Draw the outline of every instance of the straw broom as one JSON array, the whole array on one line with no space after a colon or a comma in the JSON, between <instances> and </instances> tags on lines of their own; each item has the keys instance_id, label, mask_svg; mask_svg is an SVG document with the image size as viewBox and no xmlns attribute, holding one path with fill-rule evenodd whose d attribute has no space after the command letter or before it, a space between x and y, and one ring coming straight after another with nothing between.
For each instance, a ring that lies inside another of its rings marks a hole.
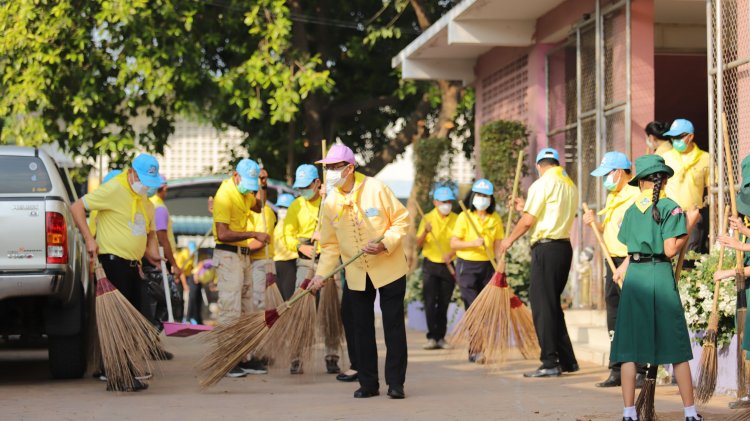
<instances>
[{"instance_id":1,"label":"straw broom","mask_svg":"<svg viewBox=\"0 0 750 421\"><path fill-rule=\"evenodd\" d=\"M489 283L483 289L456 326L450 338L451 342L456 345L467 345L470 354L483 352L487 358L502 361L511 345L510 331L513 330L516 342L525 358L529 357L533 352L534 347L528 345L537 341L532 321L530 330L528 322L531 318L527 307L518 299L511 301L513 295L508 283L504 272L505 266L505 255L501 256L500 263L496 264L485 244L485 252L491 257L490 261L495 269L495 273ZM516 196L522 163L522 150L518 157L512 198L513 202ZM462 209L466 213L471 225L477 236L481 238L480 232L462 201L458 201ZM509 231L512 218L512 206L507 221Z\"/></svg>"},{"instance_id":2,"label":"straw broom","mask_svg":"<svg viewBox=\"0 0 750 421\"><path fill-rule=\"evenodd\" d=\"M698 403L703 404L707 403L713 395L716 387L717 375L717 342L718 320L718 301L720 289L720 281L715 281L712 310L704 340L701 358L698 371L698 379L695 388L695 398ZM723 266L724 254L725 249L721 244L717 270L721 270ZM722 233L726 233L730 207L726 206L724 214L724 225L722 229Z\"/></svg>"},{"instance_id":3,"label":"straw broom","mask_svg":"<svg viewBox=\"0 0 750 421\"><path fill-rule=\"evenodd\" d=\"M742 398L748 396L748 381L747 376L750 371L749 363L746 358L746 354L742 346L744 337L745 319L747 311L747 301L745 289L745 284L743 254L742 250L736 250L736 269L735 276L737 296L736 328L737 340L737 376L738 398ZM727 171L730 190L730 199L731 209L733 217L738 217L734 178L734 172L731 149L729 143L729 136L727 118L725 113L722 114L723 137ZM750 401L745 401L738 399L736 407L745 407L750 405ZM735 239L739 240L739 232L735 231L734 235Z\"/></svg>"},{"instance_id":4,"label":"straw broom","mask_svg":"<svg viewBox=\"0 0 750 421\"><path fill-rule=\"evenodd\" d=\"M97 280L96 293L96 313L97 329L104 371L107 377L107 389L117 391L127 391L135 389L136 377L147 377L151 371L149 361L152 355L156 355L159 350L158 332L129 302L106 277L104 270L100 265L96 264L95 272Z\"/></svg>"}]
</instances>

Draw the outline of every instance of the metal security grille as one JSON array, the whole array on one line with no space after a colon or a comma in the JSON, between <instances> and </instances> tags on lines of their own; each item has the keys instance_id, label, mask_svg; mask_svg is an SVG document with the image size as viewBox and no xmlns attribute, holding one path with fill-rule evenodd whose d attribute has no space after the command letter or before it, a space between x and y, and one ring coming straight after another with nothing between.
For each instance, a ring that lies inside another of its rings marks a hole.
<instances>
[{"instance_id":1,"label":"metal security grille","mask_svg":"<svg viewBox=\"0 0 750 421\"><path fill-rule=\"evenodd\" d=\"M707 0L709 107L709 152L712 158L710 178L711 186L709 190L710 222L710 237L713 245L723 218L723 212L719 212L729 201L729 176L734 177L735 185L739 186L739 164L750 152L750 121L747 117L750 112L750 4L744 0ZM724 146L723 115L726 115L731 156L726 156ZM730 158L734 165L734 174L726 174L726 162Z\"/></svg>"},{"instance_id":2,"label":"metal security grille","mask_svg":"<svg viewBox=\"0 0 750 421\"><path fill-rule=\"evenodd\" d=\"M567 42L548 52L546 59L547 97L547 134L549 146L564 150L566 170L579 187L581 207L585 201L592 209L601 209L606 197L599 180L589 175L598 164L606 151L617 150L630 154L631 148L630 116L630 0L623 0L616 2L597 0L595 12L575 26ZM596 241L590 229L584 227L579 217L576 223L574 235L578 253L584 246L596 246ZM590 294L594 299L593 305L601 308L603 301L603 276L595 276L596 282L592 282ZM602 259L598 258L594 260L596 274L603 275Z\"/></svg>"},{"instance_id":3,"label":"metal security grille","mask_svg":"<svg viewBox=\"0 0 750 421\"><path fill-rule=\"evenodd\" d=\"M484 124L501 119L506 120L515 120L526 122L527 118L527 98L528 74L527 69L528 57L525 55L489 75L482 80L482 104L480 118L480 123Z\"/></svg>"}]
</instances>

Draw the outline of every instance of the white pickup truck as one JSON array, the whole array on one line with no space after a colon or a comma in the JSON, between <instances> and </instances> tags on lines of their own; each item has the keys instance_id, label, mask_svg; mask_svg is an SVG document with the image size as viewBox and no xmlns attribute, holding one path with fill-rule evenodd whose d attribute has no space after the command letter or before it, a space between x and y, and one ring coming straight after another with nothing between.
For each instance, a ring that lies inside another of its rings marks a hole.
<instances>
[{"instance_id":1,"label":"white pickup truck","mask_svg":"<svg viewBox=\"0 0 750 421\"><path fill-rule=\"evenodd\" d=\"M43 150L28 147L0 146L0 337L46 337L49 345L49 362L52 378L74 378L83 376L86 367L87 331L93 300L94 289L89 273L89 261L82 237L76 228L69 208L77 197L66 169Z\"/></svg>"}]
</instances>

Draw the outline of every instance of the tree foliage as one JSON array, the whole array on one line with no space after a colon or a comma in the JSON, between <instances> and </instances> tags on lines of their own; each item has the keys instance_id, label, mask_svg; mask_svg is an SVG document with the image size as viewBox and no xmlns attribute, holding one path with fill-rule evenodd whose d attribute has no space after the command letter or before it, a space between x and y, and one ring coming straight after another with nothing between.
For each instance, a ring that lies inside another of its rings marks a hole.
<instances>
[{"instance_id":1,"label":"tree foliage","mask_svg":"<svg viewBox=\"0 0 750 421\"><path fill-rule=\"evenodd\" d=\"M518 121L507 121L501 120L485 124L480 129L481 154L480 162L483 175L494 184L497 197L510 197L512 190L518 153L528 146L528 134L526 126ZM522 169L522 175L526 174L525 165Z\"/></svg>"}]
</instances>

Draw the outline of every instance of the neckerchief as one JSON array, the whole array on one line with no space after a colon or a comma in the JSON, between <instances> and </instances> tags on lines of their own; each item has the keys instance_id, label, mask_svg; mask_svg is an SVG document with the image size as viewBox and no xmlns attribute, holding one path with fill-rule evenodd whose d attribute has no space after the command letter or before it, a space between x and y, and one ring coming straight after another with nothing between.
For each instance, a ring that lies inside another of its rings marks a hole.
<instances>
[{"instance_id":1,"label":"neckerchief","mask_svg":"<svg viewBox=\"0 0 750 421\"><path fill-rule=\"evenodd\" d=\"M679 177L680 182L684 181L686 175L689 173L691 177L691 182L695 183L695 176L691 169L699 162L702 155L700 150L696 144L691 152L684 154L678 152L678 158L680 161L682 167L679 172L674 175L680 176ZM687 161L687 164L683 159L684 157Z\"/></svg>"},{"instance_id":2,"label":"neckerchief","mask_svg":"<svg viewBox=\"0 0 750 421\"><path fill-rule=\"evenodd\" d=\"M351 191L347 193L342 192L340 188L336 188L337 193L336 198L335 208L341 207L340 208L332 222L335 224L340 220L347 207L352 207L354 210L354 221L356 225L360 225L364 219L366 219L364 214L359 207L359 201L362 193L365 177L362 173L355 173L355 183Z\"/></svg>"},{"instance_id":3,"label":"neckerchief","mask_svg":"<svg viewBox=\"0 0 750 421\"><path fill-rule=\"evenodd\" d=\"M603 222L604 225L611 221L612 215L615 209L627 202L631 199L633 195L629 195L624 193L629 189L625 186L618 192L610 193L611 201L607 199L607 203L603 209L598 212L598 215L605 215Z\"/></svg>"},{"instance_id":4,"label":"neckerchief","mask_svg":"<svg viewBox=\"0 0 750 421\"><path fill-rule=\"evenodd\" d=\"M116 180L120 183L131 196L131 211L130 215L132 223L135 223L135 216L139 208L142 213L146 224L146 229L148 232L150 225L150 221L143 202L145 200L149 200L145 197L134 192L128 180L128 173L126 169L119 175L114 178Z\"/></svg>"},{"instance_id":5,"label":"neckerchief","mask_svg":"<svg viewBox=\"0 0 750 421\"><path fill-rule=\"evenodd\" d=\"M569 185L575 187L575 185L564 170L563 166L556 166L549 169L545 173L545 175L550 174L550 176L557 178Z\"/></svg>"},{"instance_id":6,"label":"neckerchief","mask_svg":"<svg viewBox=\"0 0 750 421\"><path fill-rule=\"evenodd\" d=\"M640 195L636 198L635 203L636 207L640 210L641 213L645 213L648 208L652 205L653 189L646 189L641 191ZM659 197L661 199L666 197L666 194L664 190L661 190Z\"/></svg>"}]
</instances>

